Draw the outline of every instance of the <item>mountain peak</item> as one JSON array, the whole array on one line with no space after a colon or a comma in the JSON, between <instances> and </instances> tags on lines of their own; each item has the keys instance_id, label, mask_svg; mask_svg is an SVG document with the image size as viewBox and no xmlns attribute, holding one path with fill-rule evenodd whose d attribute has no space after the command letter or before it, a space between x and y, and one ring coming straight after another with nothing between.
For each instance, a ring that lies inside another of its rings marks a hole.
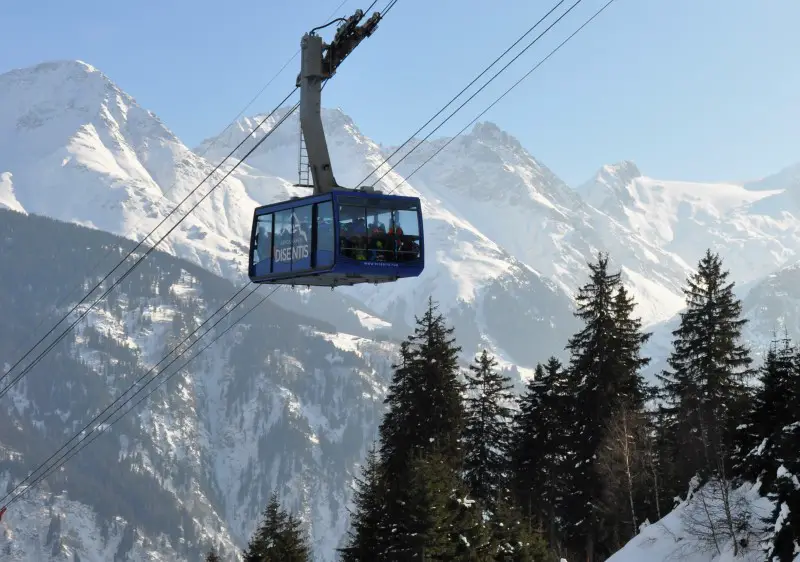
<instances>
[{"instance_id":1,"label":"mountain peak","mask_svg":"<svg viewBox=\"0 0 800 562\"><path fill-rule=\"evenodd\" d=\"M492 122L486 121L482 121L475 124L470 134L475 138L487 144L505 146L517 150L523 150L521 143L514 136L503 130L499 126Z\"/></svg>"},{"instance_id":2,"label":"mountain peak","mask_svg":"<svg viewBox=\"0 0 800 562\"><path fill-rule=\"evenodd\" d=\"M94 106L111 96L119 96L127 102L134 101L127 95L106 75L90 64L80 60L53 60L27 67L15 69L0 75L0 92L3 98L3 117L7 118L16 113L17 117L37 106L46 107L52 112L73 110L77 107L87 107Z\"/></svg>"},{"instance_id":3,"label":"mountain peak","mask_svg":"<svg viewBox=\"0 0 800 562\"><path fill-rule=\"evenodd\" d=\"M59 59L51 61L46 61L30 67L31 70L38 71L55 70L62 69L92 73L96 72L102 74L96 67L80 59Z\"/></svg>"},{"instance_id":4,"label":"mountain peak","mask_svg":"<svg viewBox=\"0 0 800 562\"><path fill-rule=\"evenodd\" d=\"M85 79L91 75L95 75L110 83L110 79L95 67L88 63L77 60L60 60L46 61L35 65L13 69L0 75L0 81L9 84L16 82L30 83L31 80L51 80L61 83L61 82Z\"/></svg>"},{"instance_id":5,"label":"mountain peak","mask_svg":"<svg viewBox=\"0 0 800 562\"><path fill-rule=\"evenodd\" d=\"M642 174L635 163L629 160L624 160L617 163L603 166L596 175L595 180L598 181L608 182L610 179L615 184L622 186L626 185L637 178L642 177Z\"/></svg>"},{"instance_id":6,"label":"mountain peak","mask_svg":"<svg viewBox=\"0 0 800 562\"><path fill-rule=\"evenodd\" d=\"M622 210L621 205L632 204L633 196L630 190L630 185L638 178L643 177L640 171L634 162L628 160L624 160L617 163L604 165L596 173L592 179L578 187L577 190L583 199L591 205L616 217Z\"/></svg>"}]
</instances>

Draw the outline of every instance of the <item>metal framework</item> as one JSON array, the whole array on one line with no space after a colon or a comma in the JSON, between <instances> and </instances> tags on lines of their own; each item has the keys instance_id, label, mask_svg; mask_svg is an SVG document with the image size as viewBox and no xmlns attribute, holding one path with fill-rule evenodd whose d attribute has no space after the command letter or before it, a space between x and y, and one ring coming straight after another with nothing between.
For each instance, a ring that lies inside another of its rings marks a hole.
<instances>
[{"instance_id":1,"label":"metal framework","mask_svg":"<svg viewBox=\"0 0 800 562\"><path fill-rule=\"evenodd\" d=\"M359 9L339 26L332 42L327 45L313 30L303 36L301 43L301 71L297 79L297 85L300 89L300 103L301 153L305 150L313 184L313 195L325 194L335 189L346 189L337 184L333 171L321 117L321 92L324 81L332 77L339 66L361 41L373 34L382 15L377 11L361 25L357 25L364 16L363 11Z\"/></svg>"}]
</instances>

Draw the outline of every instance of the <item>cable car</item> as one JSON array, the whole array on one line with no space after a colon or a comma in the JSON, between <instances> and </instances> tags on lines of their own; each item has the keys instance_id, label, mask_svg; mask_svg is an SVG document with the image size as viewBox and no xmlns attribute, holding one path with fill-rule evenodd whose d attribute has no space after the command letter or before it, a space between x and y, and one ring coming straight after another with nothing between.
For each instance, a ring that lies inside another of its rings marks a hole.
<instances>
[{"instance_id":1,"label":"cable car","mask_svg":"<svg viewBox=\"0 0 800 562\"><path fill-rule=\"evenodd\" d=\"M254 214L249 271L251 282L258 283L335 287L366 283L383 283L420 275L424 267L423 225L419 198L363 192L338 190L327 194L311 196L257 208Z\"/></svg>"},{"instance_id":2,"label":"cable car","mask_svg":"<svg viewBox=\"0 0 800 562\"><path fill-rule=\"evenodd\" d=\"M301 71L296 82L300 92L301 155L298 186L314 188L312 195L255 208L251 232L248 274L252 283L334 287L368 283L383 283L420 275L424 268L423 219L419 197L381 194L370 187L348 189L338 185L333 174L321 119L321 92L323 83L332 76L338 66L362 39L372 34L380 18L378 11L359 27L364 12L358 10L338 28L332 44L326 46L314 30L304 35L301 45ZM303 181L303 164L314 182Z\"/></svg>"}]
</instances>

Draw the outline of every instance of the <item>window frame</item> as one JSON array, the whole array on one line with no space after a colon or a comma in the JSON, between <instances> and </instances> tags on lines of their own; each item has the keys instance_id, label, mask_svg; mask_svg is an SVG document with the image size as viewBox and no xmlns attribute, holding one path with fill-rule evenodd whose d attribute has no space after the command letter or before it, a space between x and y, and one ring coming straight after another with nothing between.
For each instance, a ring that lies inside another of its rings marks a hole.
<instances>
[{"instance_id":1,"label":"window frame","mask_svg":"<svg viewBox=\"0 0 800 562\"><path fill-rule=\"evenodd\" d=\"M366 229L367 248L363 249L367 255L367 259L360 259L346 254L341 241L338 242L335 252L337 256L349 260L373 262L370 258L370 248L369 215L376 213L387 213L398 212L410 217L412 213L415 218L413 222L415 232L409 235L419 247L419 252L417 256L408 260L401 259L399 254L393 254L391 260L385 260L395 264L418 263L423 259L424 245L420 215L420 206L414 201L388 201L358 196L347 195L338 197L334 208L337 214L336 221L336 233L338 238L341 234L341 228L344 220L355 220L363 218ZM389 235L387 227L387 239L390 244L397 244L397 235ZM358 214L351 211L358 208Z\"/></svg>"},{"instance_id":2,"label":"window frame","mask_svg":"<svg viewBox=\"0 0 800 562\"><path fill-rule=\"evenodd\" d=\"M312 241L312 269L329 269L335 266L337 255L338 223L333 198L313 203L312 220L312 226L313 230ZM324 218L330 220L330 230L328 244L321 250L331 253L330 263L318 264L320 247L319 248L320 234L320 206L327 206L328 210L328 214Z\"/></svg>"},{"instance_id":3,"label":"window frame","mask_svg":"<svg viewBox=\"0 0 800 562\"><path fill-rule=\"evenodd\" d=\"M313 212L314 204L297 205L291 208L291 261L291 272L296 272L309 271L314 269L312 248L313 236ZM309 251L308 257L304 257L299 260L295 260L294 256L295 248L295 240L294 236L295 232L300 230L300 225L302 225L302 220L299 220L299 212L304 212L308 209L309 225L309 231L306 239L308 243ZM296 262L308 260L308 266L295 268ZM295 221L299 222L295 226Z\"/></svg>"},{"instance_id":4,"label":"window frame","mask_svg":"<svg viewBox=\"0 0 800 562\"><path fill-rule=\"evenodd\" d=\"M274 212L260 214L254 217L254 222L252 232L251 245L252 249L250 253L250 264L255 274L255 267L267 259L269 259L269 267L265 274L271 274L273 269L273 260L274 232ZM261 258L261 248L258 243L258 233L259 227L264 220L269 220L270 225L269 232L269 245L268 258ZM256 261L255 257L255 251L258 251L260 260Z\"/></svg>"}]
</instances>

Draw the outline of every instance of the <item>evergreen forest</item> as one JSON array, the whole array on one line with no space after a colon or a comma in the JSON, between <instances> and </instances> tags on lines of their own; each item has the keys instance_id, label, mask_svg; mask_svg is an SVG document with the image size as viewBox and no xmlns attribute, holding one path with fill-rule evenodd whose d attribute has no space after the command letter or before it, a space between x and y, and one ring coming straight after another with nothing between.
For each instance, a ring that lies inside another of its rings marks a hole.
<instances>
[{"instance_id":1,"label":"evergreen forest","mask_svg":"<svg viewBox=\"0 0 800 562\"><path fill-rule=\"evenodd\" d=\"M800 352L788 338L775 337L763 364L756 366L742 335L745 320L720 256L707 251L684 286L686 305L673 336L667 368L648 383L640 372L651 360L641 354L648 337L635 313L635 302L603 253L590 266L590 277L578 294L576 313L583 327L565 343L570 358L565 365L553 356L538 365L522 394L512 393L512 384L486 350L465 370L460 369L454 331L432 300L410 336L402 343L378 435L358 475L348 535L339 552L341 562L466 560L515 562L604 561L648 525L653 524L683 502L693 500L703 508L687 516L686 528L696 546L721 552L729 543L737 555L745 550L763 552L763 561L791 562L800 549L800 443ZM297 519L282 510L274 494L244 556L245 562L310 561L310 548ZM737 493L737 487L760 481L759 494L771 500L773 511L755 516Z\"/></svg>"}]
</instances>

